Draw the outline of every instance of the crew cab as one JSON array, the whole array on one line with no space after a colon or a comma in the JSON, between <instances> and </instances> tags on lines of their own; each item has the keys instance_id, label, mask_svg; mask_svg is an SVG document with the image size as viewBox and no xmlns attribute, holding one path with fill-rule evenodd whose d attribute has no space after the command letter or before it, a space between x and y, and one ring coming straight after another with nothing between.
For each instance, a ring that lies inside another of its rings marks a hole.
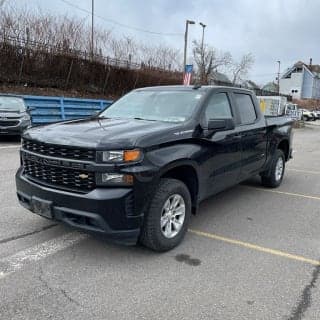
<instances>
[{"instance_id":1,"label":"crew cab","mask_svg":"<svg viewBox=\"0 0 320 320\"><path fill-rule=\"evenodd\" d=\"M140 243L156 251L170 250L181 242L187 230L191 213L195 214L201 201L255 175L260 175L263 186L274 188L280 185L284 176L285 164L291 157L292 119L285 117L266 117L262 115L257 99L251 91L237 88L212 86L163 86L137 89L124 96L99 114L87 119L69 121L28 129L23 135L21 151L21 165L16 175L17 196L21 204L28 209L47 218L63 222L72 227L103 235L126 244Z\"/></svg>"},{"instance_id":2,"label":"crew cab","mask_svg":"<svg viewBox=\"0 0 320 320\"><path fill-rule=\"evenodd\" d=\"M31 119L26 106L23 98L18 96L4 95L0 95L0 135L21 135L24 130L31 126Z\"/></svg>"}]
</instances>

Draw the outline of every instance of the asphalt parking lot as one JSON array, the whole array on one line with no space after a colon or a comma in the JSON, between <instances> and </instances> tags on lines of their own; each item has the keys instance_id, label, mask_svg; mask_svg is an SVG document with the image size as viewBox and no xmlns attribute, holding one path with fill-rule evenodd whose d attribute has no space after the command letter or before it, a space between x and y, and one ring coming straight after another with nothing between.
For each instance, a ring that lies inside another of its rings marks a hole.
<instances>
[{"instance_id":1,"label":"asphalt parking lot","mask_svg":"<svg viewBox=\"0 0 320 320\"><path fill-rule=\"evenodd\" d=\"M260 186L258 177L209 199L201 205L199 214L192 219L190 229L184 241L178 248L163 254L157 254L140 247L125 247L105 242L88 235L82 234L32 214L18 205L15 193L14 174L19 165L18 140L0 139L0 319L216 319L320 319L320 291L319 287L320 261L320 125L309 124L304 128L295 130L294 141L294 159L288 164L285 178L281 187L277 189L265 189Z\"/></svg>"}]
</instances>

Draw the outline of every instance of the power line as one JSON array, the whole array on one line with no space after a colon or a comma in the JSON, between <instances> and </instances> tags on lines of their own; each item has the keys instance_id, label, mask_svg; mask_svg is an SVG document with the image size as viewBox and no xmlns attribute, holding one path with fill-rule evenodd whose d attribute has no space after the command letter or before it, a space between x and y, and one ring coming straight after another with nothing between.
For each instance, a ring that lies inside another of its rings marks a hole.
<instances>
[{"instance_id":1,"label":"power line","mask_svg":"<svg viewBox=\"0 0 320 320\"><path fill-rule=\"evenodd\" d=\"M121 27L134 30L137 31L147 33L156 35L169 36L180 36L184 34L182 33L169 33L157 32L144 29L127 25L116 21L112 19L103 17L97 14L94 14L95 17L100 18L100 19L110 23L112 23ZM91 11L87 10L76 5L66 0L60 0L63 2L68 5L73 7L83 12L87 13L91 15L92 13Z\"/></svg>"}]
</instances>

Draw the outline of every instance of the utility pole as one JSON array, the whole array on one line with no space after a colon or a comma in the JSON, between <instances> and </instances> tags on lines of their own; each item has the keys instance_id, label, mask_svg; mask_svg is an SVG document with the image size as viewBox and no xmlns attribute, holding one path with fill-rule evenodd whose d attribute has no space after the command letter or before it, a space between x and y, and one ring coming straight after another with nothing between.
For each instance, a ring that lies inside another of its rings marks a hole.
<instances>
[{"instance_id":1,"label":"utility pole","mask_svg":"<svg viewBox=\"0 0 320 320\"><path fill-rule=\"evenodd\" d=\"M202 31L202 35L201 50L201 66L200 83L203 84L205 71L204 58L204 33L206 25L201 22L199 23L203 29Z\"/></svg>"},{"instance_id":2,"label":"utility pole","mask_svg":"<svg viewBox=\"0 0 320 320\"><path fill-rule=\"evenodd\" d=\"M92 11L91 9L92 13L91 34L91 58L93 62L94 54L94 0L92 0Z\"/></svg>"},{"instance_id":3,"label":"utility pole","mask_svg":"<svg viewBox=\"0 0 320 320\"><path fill-rule=\"evenodd\" d=\"M195 24L195 22L190 20L186 20L185 34L184 41L184 55L183 68L183 72L185 72L185 69L187 57L187 49L188 33L188 25L191 24Z\"/></svg>"},{"instance_id":4,"label":"utility pole","mask_svg":"<svg viewBox=\"0 0 320 320\"><path fill-rule=\"evenodd\" d=\"M278 73L276 74L278 74L277 78L278 88L278 95L280 95L280 67L281 63L278 59L277 64L278 62Z\"/></svg>"}]
</instances>

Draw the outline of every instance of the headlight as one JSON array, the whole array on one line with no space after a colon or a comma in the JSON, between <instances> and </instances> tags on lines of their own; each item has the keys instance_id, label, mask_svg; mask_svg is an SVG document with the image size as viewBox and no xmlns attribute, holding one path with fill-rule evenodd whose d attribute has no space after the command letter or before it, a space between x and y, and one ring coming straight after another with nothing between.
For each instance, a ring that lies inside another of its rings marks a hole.
<instances>
[{"instance_id":1,"label":"headlight","mask_svg":"<svg viewBox=\"0 0 320 320\"><path fill-rule=\"evenodd\" d=\"M30 116L26 113L24 114L23 115L21 118L22 121L29 121L30 120Z\"/></svg>"},{"instance_id":2,"label":"headlight","mask_svg":"<svg viewBox=\"0 0 320 320\"><path fill-rule=\"evenodd\" d=\"M131 175L126 174L110 173L99 173L97 177L97 183L98 185L109 186L117 185L120 186L131 186L133 183L133 176Z\"/></svg>"},{"instance_id":3,"label":"headlight","mask_svg":"<svg viewBox=\"0 0 320 320\"><path fill-rule=\"evenodd\" d=\"M137 161L141 159L142 155L141 151L136 149L132 150L128 150L118 151L120 150L114 151L102 151L102 155L101 158L102 162L108 162L115 163L124 162L128 162Z\"/></svg>"}]
</instances>

